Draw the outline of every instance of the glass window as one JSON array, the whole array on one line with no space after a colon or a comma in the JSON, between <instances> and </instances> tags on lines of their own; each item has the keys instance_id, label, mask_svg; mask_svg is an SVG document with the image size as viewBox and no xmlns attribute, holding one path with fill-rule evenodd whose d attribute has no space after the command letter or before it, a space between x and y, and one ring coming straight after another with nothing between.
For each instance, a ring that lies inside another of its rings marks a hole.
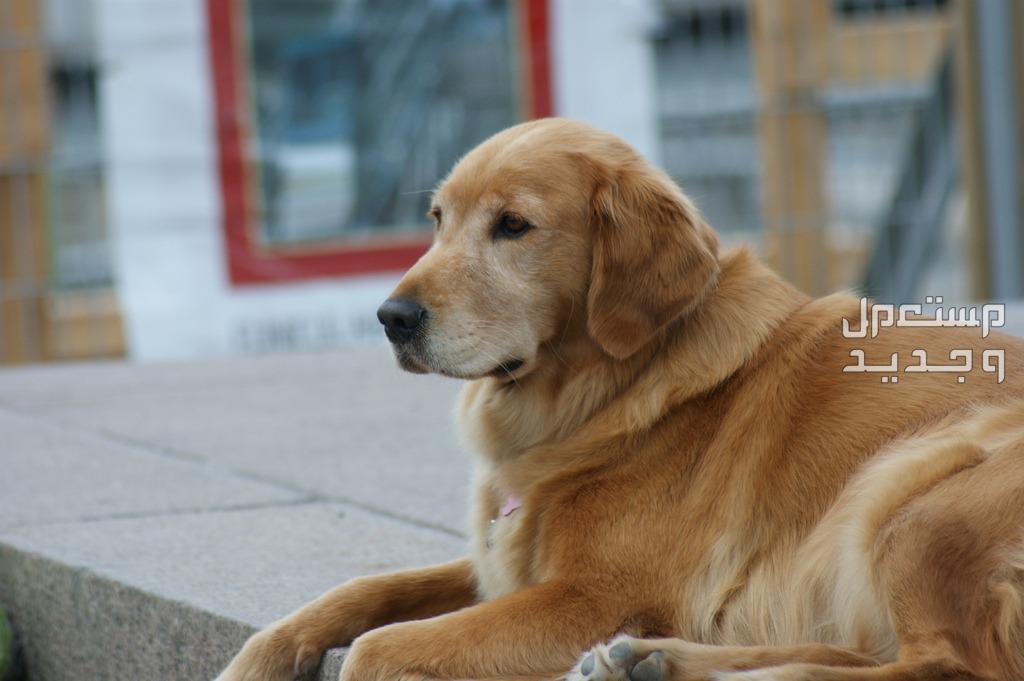
<instances>
[{"instance_id":1,"label":"glass window","mask_svg":"<svg viewBox=\"0 0 1024 681\"><path fill-rule=\"evenodd\" d=\"M252 231L264 247L348 243L421 233L429 227L424 217L431 189L460 155L491 134L517 121L519 112L508 3L502 0L371 0L249 0L245 4L246 34L242 52L248 72L245 87L251 114L246 166Z\"/></svg>"}]
</instances>

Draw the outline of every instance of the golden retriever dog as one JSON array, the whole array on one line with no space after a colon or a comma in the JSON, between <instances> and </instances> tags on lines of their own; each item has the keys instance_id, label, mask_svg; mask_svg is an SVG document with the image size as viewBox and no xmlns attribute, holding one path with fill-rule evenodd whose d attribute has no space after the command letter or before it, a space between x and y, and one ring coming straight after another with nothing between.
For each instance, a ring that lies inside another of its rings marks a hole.
<instances>
[{"instance_id":1,"label":"golden retriever dog","mask_svg":"<svg viewBox=\"0 0 1024 681\"><path fill-rule=\"evenodd\" d=\"M676 185L620 139L578 122L548 118L512 127L487 140L460 161L433 195L434 245L404 277L379 312L399 364L411 372L434 372L466 381L456 413L467 445L477 456L471 556L448 564L349 581L253 636L220 678L224 681L281 681L313 671L326 648L352 644L340 677L350 681L510 678L655 681L702 679L857 680L1024 679L1024 344L962 314L930 318L841 294L814 300L799 292L743 249L719 253L716 235Z\"/></svg>"}]
</instances>

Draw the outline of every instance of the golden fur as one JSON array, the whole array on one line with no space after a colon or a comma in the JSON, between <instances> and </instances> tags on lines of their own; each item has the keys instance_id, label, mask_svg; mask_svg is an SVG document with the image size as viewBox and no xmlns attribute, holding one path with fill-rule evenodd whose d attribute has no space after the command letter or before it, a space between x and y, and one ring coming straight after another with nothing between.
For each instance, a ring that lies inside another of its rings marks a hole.
<instances>
[{"instance_id":1,"label":"golden fur","mask_svg":"<svg viewBox=\"0 0 1024 681\"><path fill-rule=\"evenodd\" d=\"M477 454L472 557L446 565L356 580L339 587L253 637L220 678L226 681L282 680L313 669L326 648L354 642L341 676L347 680L555 677L660 681L691 679L1024 679L1024 342L996 333L983 339L977 329L894 326L863 340L843 336L841 321L859 319L859 300L845 294L809 300L743 250L719 254L716 236L676 185L618 138L576 122L549 118L511 128L486 141L462 160L435 192L432 214L437 222L434 247L404 277L390 300L414 301L423 314L407 328L389 331L404 368L467 379L457 414L467 446ZM898 384L880 382L880 374L843 372L858 348L872 365L922 349L943 361L951 348L1005 349L1005 381L975 368L962 385L949 373L900 373Z\"/></svg>"}]
</instances>

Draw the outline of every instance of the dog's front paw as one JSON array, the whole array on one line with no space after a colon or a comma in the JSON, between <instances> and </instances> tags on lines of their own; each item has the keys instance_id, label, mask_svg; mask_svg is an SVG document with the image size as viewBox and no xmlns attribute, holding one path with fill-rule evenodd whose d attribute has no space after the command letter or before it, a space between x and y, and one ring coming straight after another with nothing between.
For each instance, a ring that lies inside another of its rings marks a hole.
<instances>
[{"instance_id":1,"label":"dog's front paw","mask_svg":"<svg viewBox=\"0 0 1024 681\"><path fill-rule=\"evenodd\" d=\"M609 643L596 646L582 656L579 662L567 676L565 681L669 681L670 677L667 660L664 651L653 649L644 641L627 636L620 636Z\"/></svg>"},{"instance_id":2,"label":"dog's front paw","mask_svg":"<svg viewBox=\"0 0 1024 681\"><path fill-rule=\"evenodd\" d=\"M250 637L250 638L224 671L214 681L292 681L296 679L310 678L317 668L323 651L305 644L295 636L290 627L283 625L272 625Z\"/></svg>"},{"instance_id":3,"label":"dog's front paw","mask_svg":"<svg viewBox=\"0 0 1024 681\"><path fill-rule=\"evenodd\" d=\"M418 678L416 674L411 674L402 669L394 667L396 645L389 641L388 633L391 628L386 627L368 632L355 640L345 658L338 681L404 681Z\"/></svg>"},{"instance_id":4,"label":"dog's front paw","mask_svg":"<svg viewBox=\"0 0 1024 681\"><path fill-rule=\"evenodd\" d=\"M452 651L444 651L438 656L421 656L425 646L409 634L410 629L415 629L419 623L410 622L390 625L367 632L353 642L344 660L338 681L433 681L437 676L423 671L423 667L432 668L450 657ZM468 678L462 675L454 675L458 678ZM442 678L451 678L446 673Z\"/></svg>"}]
</instances>

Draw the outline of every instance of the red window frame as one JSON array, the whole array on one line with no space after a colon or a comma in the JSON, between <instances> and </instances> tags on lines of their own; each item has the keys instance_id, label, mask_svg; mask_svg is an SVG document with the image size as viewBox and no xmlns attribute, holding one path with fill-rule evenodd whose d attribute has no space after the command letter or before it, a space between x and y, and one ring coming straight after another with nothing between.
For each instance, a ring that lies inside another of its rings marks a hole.
<instances>
[{"instance_id":1,"label":"red window frame","mask_svg":"<svg viewBox=\"0 0 1024 681\"><path fill-rule=\"evenodd\" d=\"M383 238L364 244L318 244L315 249L299 246L268 246L260 242L257 225L253 224L253 201L243 153L246 138L251 126L245 75L248 68L244 47L239 40L244 29L239 25L240 0L207 0L206 6L215 109L219 172L223 211L222 223L229 278L233 286L333 277L341 277L408 269L426 250L430 244L428 236L401 240ZM520 69L524 119L552 116L549 0L512 0L515 4L520 35Z\"/></svg>"}]
</instances>

